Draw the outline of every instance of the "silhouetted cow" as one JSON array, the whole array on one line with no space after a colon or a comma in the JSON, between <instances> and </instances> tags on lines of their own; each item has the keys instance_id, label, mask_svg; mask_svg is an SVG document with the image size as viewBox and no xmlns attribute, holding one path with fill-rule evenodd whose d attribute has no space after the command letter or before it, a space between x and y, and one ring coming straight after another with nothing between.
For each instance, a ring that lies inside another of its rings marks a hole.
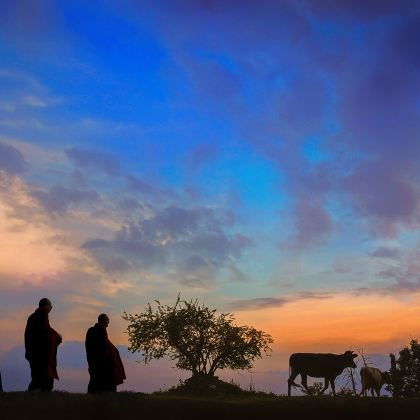
<instances>
[{"instance_id":1,"label":"silhouetted cow","mask_svg":"<svg viewBox=\"0 0 420 420\"><path fill-rule=\"evenodd\" d=\"M390 383L390 377L389 372L382 372L378 369L373 367L367 367L365 366L361 368L360 373L362 385L362 389L360 395L367 396L367 390L371 389L371 395L374 396L374 390L379 398L380 395L380 391L383 385Z\"/></svg>"},{"instance_id":2,"label":"silhouetted cow","mask_svg":"<svg viewBox=\"0 0 420 420\"><path fill-rule=\"evenodd\" d=\"M291 386L300 386L294 383L296 376L300 374L301 376L301 385L309 392L307 385L307 376L319 378L325 378L325 384L321 394L328 388L328 384L330 384L335 397L335 384L334 382L337 376L341 374L345 368L356 368L356 365L353 359L358 356L351 351L347 351L343 354L337 355L336 354L310 353L295 353L290 356L289 363L289 370L290 376L288 380L288 396L291 396Z\"/></svg>"}]
</instances>

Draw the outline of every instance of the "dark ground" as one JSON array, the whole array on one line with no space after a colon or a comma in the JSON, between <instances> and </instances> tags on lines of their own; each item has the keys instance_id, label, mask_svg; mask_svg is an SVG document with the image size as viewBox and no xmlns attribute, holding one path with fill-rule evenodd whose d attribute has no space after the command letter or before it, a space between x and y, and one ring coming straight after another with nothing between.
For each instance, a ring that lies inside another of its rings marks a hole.
<instances>
[{"instance_id":1,"label":"dark ground","mask_svg":"<svg viewBox=\"0 0 420 420\"><path fill-rule=\"evenodd\" d=\"M230 398L215 397L211 398L178 396L174 395L155 395L132 393L122 393L103 395L71 394L62 392L42 393L0 393L0 418L5 420L22 419L34 420L41 419L79 420L90 419L112 420L127 419L193 419L197 420L214 419L318 419L379 419L418 418L420 411L420 399L363 398L347 397L293 397L253 396Z\"/></svg>"}]
</instances>

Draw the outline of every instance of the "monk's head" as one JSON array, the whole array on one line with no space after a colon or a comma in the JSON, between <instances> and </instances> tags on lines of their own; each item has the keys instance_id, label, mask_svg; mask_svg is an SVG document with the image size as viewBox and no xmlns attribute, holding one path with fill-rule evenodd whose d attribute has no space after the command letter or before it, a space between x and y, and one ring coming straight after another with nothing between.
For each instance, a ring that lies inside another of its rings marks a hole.
<instances>
[{"instance_id":1,"label":"monk's head","mask_svg":"<svg viewBox=\"0 0 420 420\"><path fill-rule=\"evenodd\" d=\"M47 298L42 298L39 302L39 308L40 308L44 310L48 313L50 312L52 308L52 304L50 300Z\"/></svg>"},{"instance_id":2,"label":"monk's head","mask_svg":"<svg viewBox=\"0 0 420 420\"><path fill-rule=\"evenodd\" d=\"M109 324L109 316L108 318L107 314L100 314L98 317L98 323L102 325L106 328Z\"/></svg>"}]
</instances>

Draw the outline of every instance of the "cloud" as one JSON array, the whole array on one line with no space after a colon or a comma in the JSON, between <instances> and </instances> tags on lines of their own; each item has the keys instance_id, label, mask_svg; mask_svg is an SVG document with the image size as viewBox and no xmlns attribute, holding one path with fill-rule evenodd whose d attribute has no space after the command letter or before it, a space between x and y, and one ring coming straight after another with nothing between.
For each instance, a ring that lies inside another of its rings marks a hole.
<instances>
[{"instance_id":1,"label":"cloud","mask_svg":"<svg viewBox=\"0 0 420 420\"><path fill-rule=\"evenodd\" d=\"M229 305L233 310L241 311L242 310L256 310L268 308L279 307L291 302L291 300L286 298L277 298L267 297L265 298L256 298L243 300L234 302Z\"/></svg>"},{"instance_id":2,"label":"cloud","mask_svg":"<svg viewBox=\"0 0 420 420\"><path fill-rule=\"evenodd\" d=\"M0 103L0 107L5 111L9 113L10 122L12 117L18 115L23 116L27 119L35 113L45 108L62 102L61 98L51 95L48 88L41 83L35 78L25 72L16 69L10 70L0 68L0 87L2 90L2 98Z\"/></svg>"},{"instance_id":3,"label":"cloud","mask_svg":"<svg viewBox=\"0 0 420 420\"><path fill-rule=\"evenodd\" d=\"M411 1L403 4L393 4L394 14L402 16L396 25L386 24L384 20L380 25L369 28L365 38L366 42L358 57L348 55L346 59L347 65L343 72L337 75L337 82L342 88L337 103L342 129L343 146L348 154L359 154L348 174L344 176L344 183L342 187L349 195L353 202L356 215L368 219L373 231L379 236L395 236L401 227L414 227L415 220L418 216L419 194L416 186L420 175L417 166L416 157L420 152L420 145L417 134L420 128L418 113L420 78L416 69L418 63L413 52L416 41L420 36L419 26L413 23L413 19L419 12ZM383 8L376 4L375 10L382 13ZM365 65L360 68L361 59ZM388 7L392 2L384 2Z\"/></svg>"},{"instance_id":4,"label":"cloud","mask_svg":"<svg viewBox=\"0 0 420 420\"><path fill-rule=\"evenodd\" d=\"M106 271L115 272L149 268L164 263L165 253L163 247L158 244L144 240L137 234L138 230L134 225L130 225L119 232L114 240L109 241L100 239L94 239L86 241L83 246L83 249L89 252Z\"/></svg>"},{"instance_id":5,"label":"cloud","mask_svg":"<svg viewBox=\"0 0 420 420\"><path fill-rule=\"evenodd\" d=\"M402 3L397 3L392 0L371 0L367 1L361 0L343 0L339 2L332 0L321 0L314 2L307 0L305 2L308 7L316 13L319 18L348 20L355 17L359 20L364 21L374 20L385 16L408 15L417 11L417 4L416 0L408 0Z\"/></svg>"},{"instance_id":6,"label":"cloud","mask_svg":"<svg viewBox=\"0 0 420 420\"><path fill-rule=\"evenodd\" d=\"M389 258L393 259L399 257L400 253L400 249L399 247L395 247L387 246L383 245L385 246L380 246L376 248L369 252L368 253L370 256L378 258Z\"/></svg>"},{"instance_id":7,"label":"cloud","mask_svg":"<svg viewBox=\"0 0 420 420\"><path fill-rule=\"evenodd\" d=\"M36 108L44 108L48 106L47 102L44 100L38 97L32 95L28 95L23 98L24 103L29 106Z\"/></svg>"},{"instance_id":8,"label":"cloud","mask_svg":"<svg viewBox=\"0 0 420 420\"><path fill-rule=\"evenodd\" d=\"M198 254L193 254L177 265L172 274L172 278L179 283L191 288L208 288L214 281L217 276L217 271L220 267L215 261L205 258Z\"/></svg>"},{"instance_id":9,"label":"cloud","mask_svg":"<svg viewBox=\"0 0 420 420\"><path fill-rule=\"evenodd\" d=\"M418 247L410 253L400 265L396 267L392 275L389 275L389 277L394 277L396 284L390 286L395 288L395 290L406 291L411 291L420 290L420 250Z\"/></svg>"},{"instance_id":10,"label":"cloud","mask_svg":"<svg viewBox=\"0 0 420 420\"><path fill-rule=\"evenodd\" d=\"M171 206L160 209L155 209L151 216L123 226L114 236L111 240L92 238L84 243L83 248L92 255L105 270L113 271L136 270L164 270L168 272L169 276L184 284L208 284L215 280L217 271L234 263L241 255L243 250L250 245L249 239L244 235L237 233L226 233L232 226L233 222L231 213L224 208L216 209L204 207L184 208L176 206Z\"/></svg>"},{"instance_id":11,"label":"cloud","mask_svg":"<svg viewBox=\"0 0 420 420\"><path fill-rule=\"evenodd\" d=\"M99 195L96 191L90 190L83 190L68 188L56 185L54 186L47 192L39 190L32 193L34 197L35 197L40 201L47 211L59 214L64 213L72 207L86 203L91 203L99 201Z\"/></svg>"},{"instance_id":12,"label":"cloud","mask_svg":"<svg viewBox=\"0 0 420 420\"><path fill-rule=\"evenodd\" d=\"M2 2L2 13L0 17L0 32L3 38L11 45L21 53L25 54L32 59L42 57L44 60L50 58L49 53L53 52L59 55L63 54L60 58L64 59L68 58L63 53L64 51L68 52L67 48L63 48L67 41L67 37L63 36L66 31L66 26L62 14L62 10L54 1L48 0L35 0L28 3L27 0L23 0L9 1Z\"/></svg>"},{"instance_id":13,"label":"cloud","mask_svg":"<svg viewBox=\"0 0 420 420\"><path fill-rule=\"evenodd\" d=\"M89 273L89 278L94 277L96 282L99 276L94 263L79 247L80 242L97 230L104 232L105 227L98 218L90 220L87 216L82 219L77 215L71 215L61 223L55 219L33 194L33 187L18 177L12 176L0 171L0 234L3 239L0 244L0 287L6 289L20 288L24 285L33 285L54 284L61 285L77 266L78 276ZM64 209L62 207L53 207L54 211ZM57 190L66 194L67 190ZM73 277L71 281L76 286ZM76 199L80 198L76 193Z\"/></svg>"},{"instance_id":14,"label":"cloud","mask_svg":"<svg viewBox=\"0 0 420 420\"><path fill-rule=\"evenodd\" d=\"M110 176L120 175L121 173L120 165L117 159L111 155L106 153L73 147L65 150L67 156L78 168L85 169L98 169Z\"/></svg>"},{"instance_id":15,"label":"cloud","mask_svg":"<svg viewBox=\"0 0 420 420\"><path fill-rule=\"evenodd\" d=\"M137 176L130 174L126 174L125 178L128 191L133 192L131 193L139 194L150 199L158 200L160 201L173 199L177 196L175 192L169 188L165 188L161 186L158 182L153 183L144 181Z\"/></svg>"},{"instance_id":16,"label":"cloud","mask_svg":"<svg viewBox=\"0 0 420 420\"><path fill-rule=\"evenodd\" d=\"M0 272L3 277L10 277L6 284L16 282L41 282L44 276L58 272L64 268L67 248L61 250L57 249L56 239L57 231L49 226L44 214L37 202L31 195L27 185L18 178L8 176L0 171L0 231L2 238L0 249Z\"/></svg>"},{"instance_id":17,"label":"cloud","mask_svg":"<svg viewBox=\"0 0 420 420\"><path fill-rule=\"evenodd\" d=\"M276 308L281 307L289 303L295 302L303 300L310 300L327 299L333 296L329 293L321 293L304 291L294 296L290 296L285 298L268 297L260 298L245 299L232 302L229 306L232 310L241 311L258 310L262 310L272 308Z\"/></svg>"},{"instance_id":18,"label":"cloud","mask_svg":"<svg viewBox=\"0 0 420 420\"><path fill-rule=\"evenodd\" d=\"M414 226L419 215L420 195L417 188L408 175L402 168L392 170L392 162L389 165L384 162L363 162L352 174L344 178L343 183L343 188L351 197L354 207L355 212L370 219L375 230L384 236L394 236L400 223L408 226Z\"/></svg>"},{"instance_id":19,"label":"cloud","mask_svg":"<svg viewBox=\"0 0 420 420\"><path fill-rule=\"evenodd\" d=\"M418 172L415 158L420 153L418 108L420 80L416 50L420 33L416 20L418 9L414 0L400 4L390 1L322 1L316 2L303 1L298 6L292 2L242 2L240 11L236 3L227 4L217 1L187 7L183 0L170 7L152 7L147 13L139 5L137 10L151 15L159 34L171 48L177 62L192 81L197 101L210 112L228 115L230 128L267 158L275 162L284 181L281 189L296 203L295 224L299 243L315 246L325 242L332 230L332 221L324 204L333 199L340 210L351 208L353 218L368 223L372 235L394 236L402 225L413 227L418 219ZM321 138L316 151L322 162L312 162L304 153L305 144L313 137ZM205 67L222 69L230 77L209 75L199 70ZM217 33L199 30L197 21L209 28L217 27ZM207 154L198 149L197 159Z\"/></svg>"},{"instance_id":20,"label":"cloud","mask_svg":"<svg viewBox=\"0 0 420 420\"><path fill-rule=\"evenodd\" d=\"M120 200L118 204L120 208L124 211L130 212L130 213L141 208L142 208L142 204L137 200L133 198L125 198L121 200Z\"/></svg>"},{"instance_id":21,"label":"cloud","mask_svg":"<svg viewBox=\"0 0 420 420\"><path fill-rule=\"evenodd\" d=\"M304 249L318 244L327 239L333 228L333 223L329 214L317 200L303 199L296 204L295 215L296 233L295 244L298 249Z\"/></svg>"},{"instance_id":22,"label":"cloud","mask_svg":"<svg viewBox=\"0 0 420 420\"><path fill-rule=\"evenodd\" d=\"M26 170L27 164L21 152L16 148L10 145L5 144L0 142L0 170L3 170L13 175L21 174Z\"/></svg>"}]
</instances>

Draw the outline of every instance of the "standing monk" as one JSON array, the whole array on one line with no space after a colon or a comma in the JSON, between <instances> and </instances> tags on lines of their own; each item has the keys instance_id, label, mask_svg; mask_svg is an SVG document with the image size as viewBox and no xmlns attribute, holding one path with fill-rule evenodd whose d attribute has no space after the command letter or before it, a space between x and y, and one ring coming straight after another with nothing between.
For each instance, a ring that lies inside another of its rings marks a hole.
<instances>
[{"instance_id":1,"label":"standing monk","mask_svg":"<svg viewBox=\"0 0 420 420\"><path fill-rule=\"evenodd\" d=\"M28 391L33 391L37 390L46 391L52 391L54 379L58 380L56 355L58 346L62 341L61 335L54 330L50 325L48 315L52 308L51 300L43 297L39 302L39 306L34 313L29 316L25 331L25 357L29 362L31 370L31 383L29 384Z\"/></svg>"},{"instance_id":2,"label":"standing monk","mask_svg":"<svg viewBox=\"0 0 420 420\"><path fill-rule=\"evenodd\" d=\"M105 313L98 316L98 322L87 331L85 344L90 377L88 388L88 393L111 392L115 392L117 385L121 385L126 377L123 365L117 348L109 341L106 329L109 324L109 318Z\"/></svg>"}]
</instances>

